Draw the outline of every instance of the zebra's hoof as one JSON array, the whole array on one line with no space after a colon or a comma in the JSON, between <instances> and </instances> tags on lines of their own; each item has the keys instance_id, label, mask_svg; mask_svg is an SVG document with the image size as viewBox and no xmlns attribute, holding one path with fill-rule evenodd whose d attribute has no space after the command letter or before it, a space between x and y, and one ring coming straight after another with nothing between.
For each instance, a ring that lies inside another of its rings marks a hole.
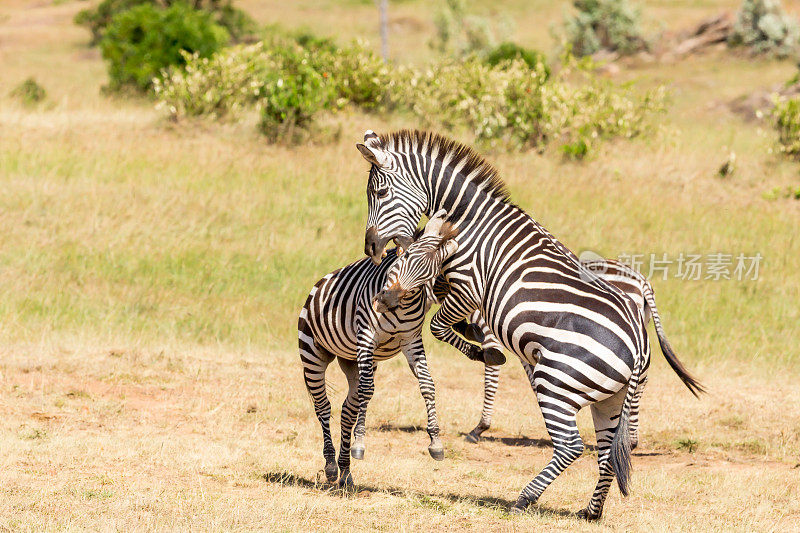
<instances>
[{"instance_id":1,"label":"zebra's hoof","mask_svg":"<svg viewBox=\"0 0 800 533\"><path fill-rule=\"evenodd\" d=\"M483 357L484 363L488 366L498 366L503 364L506 362L506 358L502 351L498 350L494 348L490 348L483 350Z\"/></svg>"},{"instance_id":2,"label":"zebra's hoof","mask_svg":"<svg viewBox=\"0 0 800 533\"><path fill-rule=\"evenodd\" d=\"M485 363L484 354L483 350L479 347L475 345L471 345L468 353L467 358L471 360Z\"/></svg>"},{"instance_id":3,"label":"zebra's hoof","mask_svg":"<svg viewBox=\"0 0 800 533\"><path fill-rule=\"evenodd\" d=\"M429 454L434 460L439 461L444 460L444 451L443 447L440 443L437 447L433 445L428 447Z\"/></svg>"},{"instance_id":4,"label":"zebra's hoof","mask_svg":"<svg viewBox=\"0 0 800 533\"><path fill-rule=\"evenodd\" d=\"M324 470L328 482L333 483L337 480L338 474L338 468L336 463L327 463Z\"/></svg>"},{"instance_id":5,"label":"zebra's hoof","mask_svg":"<svg viewBox=\"0 0 800 533\"><path fill-rule=\"evenodd\" d=\"M338 485L340 489L348 490L354 488L354 484L352 476L350 472L346 472L348 473L344 474L339 478Z\"/></svg>"},{"instance_id":6,"label":"zebra's hoof","mask_svg":"<svg viewBox=\"0 0 800 533\"><path fill-rule=\"evenodd\" d=\"M577 513L577 518L589 521L599 520L601 517L601 513L591 513L588 507L581 510Z\"/></svg>"},{"instance_id":7,"label":"zebra's hoof","mask_svg":"<svg viewBox=\"0 0 800 533\"><path fill-rule=\"evenodd\" d=\"M365 452L365 446L356 444L351 449L351 458L358 460L363 460Z\"/></svg>"},{"instance_id":8,"label":"zebra's hoof","mask_svg":"<svg viewBox=\"0 0 800 533\"><path fill-rule=\"evenodd\" d=\"M516 502L513 506L509 508L509 514L515 514L519 515L524 513L530 502L524 497L520 496Z\"/></svg>"},{"instance_id":9,"label":"zebra's hoof","mask_svg":"<svg viewBox=\"0 0 800 533\"><path fill-rule=\"evenodd\" d=\"M465 329L465 338L472 342L481 343L485 340L485 336L482 330L477 325L473 323L469 323Z\"/></svg>"},{"instance_id":10,"label":"zebra's hoof","mask_svg":"<svg viewBox=\"0 0 800 533\"><path fill-rule=\"evenodd\" d=\"M465 440L470 443L478 443L480 439L480 436L474 433L474 429L473 432L468 433L465 437Z\"/></svg>"}]
</instances>

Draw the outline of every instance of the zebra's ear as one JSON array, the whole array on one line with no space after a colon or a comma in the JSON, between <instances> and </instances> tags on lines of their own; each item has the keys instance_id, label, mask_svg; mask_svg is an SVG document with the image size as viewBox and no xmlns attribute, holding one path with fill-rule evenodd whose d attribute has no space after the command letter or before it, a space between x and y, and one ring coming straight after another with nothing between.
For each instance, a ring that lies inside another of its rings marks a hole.
<instances>
[{"instance_id":1,"label":"zebra's ear","mask_svg":"<svg viewBox=\"0 0 800 533\"><path fill-rule=\"evenodd\" d=\"M383 146L378 135L374 131L370 130L366 130L364 137L364 142L367 146L378 149L382 149Z\"/></svg>"},{"instance_id":2,"label":"zebra's ear","mask_svg":"<svg viewBox=\"0 0 800 533\"><path fill-rule=\"evenodd\" d=\"M438 235L445 221L448 213L446 209L441 209L431 216L431 217L425 226L424 233L427 235Z\"/></svg>"},{"instance_id":3,"label":"zebra's ear","mask_svg":"<svg viewBox=\"0 0 800 533\"><path fill-rule=\"evenodd\" d=\"M371 147L364 144L359 143L355 145L365 160L376 166L380 168L386 168L388 165L388 158L384 151L378 148Z\"/></svg>"},{"instance_id":4,"label":"zebra's ear","mask_svg":"<svg viewBox=\"0 0 800 533\"><path fill-rule=\"evenodd\" d=\"M443 249L445 253L444 259L447 259L454 253L458 250L459 245L455 239L456 238L449 238L443 245Z\"/></svg>"}]
</instances>

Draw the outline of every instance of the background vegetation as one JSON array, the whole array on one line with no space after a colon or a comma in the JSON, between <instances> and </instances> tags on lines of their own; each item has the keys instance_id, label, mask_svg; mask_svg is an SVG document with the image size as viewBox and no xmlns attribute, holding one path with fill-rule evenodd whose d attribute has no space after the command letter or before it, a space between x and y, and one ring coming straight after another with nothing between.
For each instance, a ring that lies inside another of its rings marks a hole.
<instances>
[{"instance_id":1,"label":"background vegetation","mask_svg":"<svg viewBox=\"0 0 800 533\"><path fill-rule=\"evenodd\" d=\"M33 3L11 0L0 4L0 290L3 469L0 523L8 528L320 528L335 522L349 529L434 527L635 529L658 530L667 522L685 530L790 529L800 521L796 465L800 456L800 410L797 403L800 244L798 240L800 167L780 152L777 115L759 123L745 121L726 108L732 98L791 80L797 69L792 62L717 49L676 63L642 63L623 69L611 80L593 72L589 83L610 84L636 102L665 85L670 95L667 113L654 115L659 127L629 139L617 136L597 143L582 162L565 157L557 142L536 150L486 149L518 202L575 251L591 249L611 258L623 253L761 253L764 258L757 282L653 279L666 329L677 352L711 389L711 395L697 402L681 388L655 349L650 387L643 400L641 454L634 457L634 491L628 500L613 491L602 524L584 525L558 512L581 508L593 487L597 467L591 451L546 492L542 511L510 520L501 510L550 455L540 417L518 364L506 365L492 439L470 448L459 436L478 420L480 368L427 337L448 454L446 463L433 465L424 454L424 408L404 361L388 362L378 373L367 460L354 468L363 491L346 499L313 486L321 462L319 428L302 384L295 344L296 315L311 286L321 275L362 256L366 165L353 147L365 131L419 126L421 113L374 110L356 102L314 115L319 133L296 145L270 143L260 132L261 110L209 105L209 112L236 120L185 117L176 123L150 98L100 92L111 81L100 50L89 46L90 32L72 22L86 2ZM377 49L377 16L373 2L244 2L236 3L260 23L299 28L348 50L352 34L365 37L364 51ZM495 20L500 9L517 22L504 39L546 54L548 67L561 63L547 27L562 24L565 2L470 2L470 13ZM391 3L391 60L420 70L443 57L427 43L436 37L435 12L420 1ZM724 0L685 3L642 1L643 20L667 20L678 29L740 3ZM342 402L343 379L331 370L333 404ZM587 412L579 421L586 442L594 442ZM471 125L452 134L465 142L477 139ZM380 83L357 91L384 95ZM735 171L719 174L734 153ZM588 87L577 72L569 87ZM232 95L240 85L229 71ZM362 68L385 69L378 60Z\"/></svg>"}]
</instances>

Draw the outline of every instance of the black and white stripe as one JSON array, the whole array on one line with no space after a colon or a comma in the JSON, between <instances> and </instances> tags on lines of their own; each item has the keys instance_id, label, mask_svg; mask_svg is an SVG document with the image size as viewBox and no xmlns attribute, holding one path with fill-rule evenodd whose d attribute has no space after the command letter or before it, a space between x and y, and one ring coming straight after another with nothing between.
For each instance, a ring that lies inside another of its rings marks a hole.
<instances>
[{"instance_id":1,"label":"black and white stripe","mask_svg":"<svg viewBox=\"0 0 800 533\"><path fill-rule=\"evenodd\" d=\"M599 480L588 506L580 514L586 518L598 518L615 474L623 495L628 493L630 465L629 424L633 400L650 364L650 351L644 320L632 300L621 291L581 266L576 257L520 208L511 203L495 170L467 147L433 134L405 131L368 140L369 145L358 145L363 156L372 164L368 186L369 219L364 250L377 262L388 239L409 239L422 214L431 216L443 209L448 222L458 229L457 250L444 260L442 272L450 286L450 293L430 323L433 335L469 355L475 348L452 329L477 309L501 344L533 367L533 380L538 402L554 447L553 457L545 468L523 489L513 509L520 511L537 500L546 487L583 452L584 446L577 429L576 414L583 407L591 405L598 445ZM422 244L424 238L414 243L420 253L429 253ZM414 287L386 287L399 294ZM694 380L687 374L681 376L691 389Z\"/></svg>"},{"instance_id":2,"label":"black and white stripe","mask_svg":"<svg viewBox=\"0 0 800 533\"><path fill-rule=\"evenodd\" d=\"M300 313L298 324L299 347L306 387L313 401L316 414L322 427L326 477L332 482L338 478L340 486L352 483L350 472L351 436L355 436L352 450L353 458L363 458L366 408L374 390L374 369L376 364L403 352L413 373L417 377L428 415L427 430L430 437L429 453L437 460L443 459L443 449L439 436L439 427L436 413L434 383L428 370L421 334L424 319L433 298L432 282L406 294L391 311L377 313L373 308L373 299L386 281L386 273L396 259L396 252L392 249L380 266L365 258L327 275L317 282L311 291ZM340 451L337 464L330 428L331 405L327 397L325 375L327 367L335 358L348 380L348 394L342 406Z\"/></svg>"},{"instance_id":3,"label":"black and white stripe","mask_svg":"<svg viewBox=\"0 0 800 533\"><path fill-rule=\"evenodd\" d=\"M645 316L645 325L650 322L651 313L658 316L652 287L646 277L619 261L599 260L582 261L583 266L617 287L636 303L638 309ZM494 404L499 383L500 366L486 365L484 369L484 394L482 410L479 422L466 436L467 441L476 443L483 433L490 428L494 410ZM477 310L470 315L468 322L475 326L463 328L462 336L473 342L480 343L484 349L491 347L502 350L502 346L493 335ZM631 449L635 449L638 445L639 409L640 399L645 387L646 376L640 385L632 402L630 420ZM525 361L521 361L532 387L535 387L533 379L534 373L533 367Z\"/></svg>"}]
</instances>

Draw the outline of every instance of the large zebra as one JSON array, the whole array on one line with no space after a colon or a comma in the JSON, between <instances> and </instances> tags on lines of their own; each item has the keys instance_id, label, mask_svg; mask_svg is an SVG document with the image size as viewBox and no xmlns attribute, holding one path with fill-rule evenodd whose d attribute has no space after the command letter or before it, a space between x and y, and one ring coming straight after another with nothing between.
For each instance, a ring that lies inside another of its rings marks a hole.
<instances>
[{"instance_id":1,"label":"large zebra","mask_svg":"<svg viewBox=\"0 0 800 533\"><path fill-rule=\"evenodd\" d=\"M320 279L312 289L301 311L298 322L299 347L306 387L314 403L315 412L322 427L326 477L333 483L339 474L339 485L353 484L350 472L350 455L357 459L363 458L366 408L374 389L372 374L375 363L391 358L402 351L406 357L412 372L417 378L427 411L427 430L430 438L429 453L436 461L444 458L435 406L435 386L428 369L421 334L425 316L432 303L445 294L439 286L435 291L433 279L405 295L392 311L383 310L380 314L373 309L373 298L385 283L387 271L396 259L396 250L391 250L379 266L365 258L333 272ZM327 367L335 358L348 379L349 390L342 407L340 452L337 464L330 428L331 405L327 397L325 375ZM489 352L489 363L498 364L505 360L501 352ZM358 375L365 366L369 368L369 381L359 383ZM476 349L472 357L483 361L484 353ZM351 431L357 418L359 423L355 432Z\"/></svg>"},{"instance_id":2,"label":"large zebra","mask_svg":"<svg viewBox=\"0 0 800 533\"><path fill-rule=\"evenodd\" d=\"M468 147L434 134L406 130L380 137L369 130L357 148L371 165L367 188L368 214L364 252L379 263L387 241L393 239L407 245L423 214L430 216L443 209L458 232L458 247L444 262L442 272L450 285L450 293L430 323L433 335L468 354L475 348L452 329L477 308L501 344L534 367L535 392L554 448L550 462L522 491L512 509L518 513L537 500L546 487L584 451L575 419L579 409L591 405L598 446L599 479L589 503L578 515L588 519L598 519L615 474L623 496L628 494L630 470L630 445L629 426L632 402L650 364L650 350L643 317L625 293L582 268L578 259L525 212L511 202L495 169ZM690 389L696 382L687 374L681 376Z\"/></svg>"},{"instance_id":3,"label":"large zebra","mask_svg":"<svg viewBox=\"0 0 800 533\"><path fill-rule=\"evenodd\" d=\"M580 261L583 266L621 290L636 303L638 309L645 316L645 324L649 324L651 316L653 316L658 337L663 346L669 347L656 306L654 292L647 278L626 264L614 260L593 259ZM465 436L468 442L477 443L484 432L490 428L494 409L494 404L499 382L500 366L484 365L484 399L479 423ZM494 348L500 350L502 346L493 335L477 310L469 316L467 327L454 327L456 331L470 341L480 343L484 349ZM630 422L631 449L638 447L639 403L647 381L646 375L642 380L632 404ZM531 386L535 388L533 366L521 359L521 361ZM671 350L664 349L665 355L670 362L677 360ZM390 281L396 269L391 269L387 276Z\"/></svg>"},{"instance_id":4,"label":"large zebra","mask_svg":"<svg viewBox=\"0 0 800 533\"><path fill-rule=\"evenodd\" d=\"M441 269L441 265L431 259L435 256L428 252L442 247L448 237L439 233L446 221L439 217L447 214L443 211L435 216L426 224L424 234L415 238L404 258L394 263L387 273L384 290L375 297L375 308L381 311L389 310L406 289L417 285L430 282L424 277ZM646 324L653 318L657 335L662 346L662 350L669 364L677 369L683 369L682 364L672 351L662 326L657 308L653 289L646 277L627 265L617 261L601 259L581 260L582 265L592 273L601 277L621 290L634 301ZM484 379L484 399L480 422L467 436L468 442L477 442L481 434L490 427L500 370L500 366L486 365ZM474 311L469 318L469 323L465 322L456 325L455 329L468 340L480 343L484 349L502 347L484 322L479 311ZM638 445L639 402L646 383L646 376L640 384L631 406L630 427L631 449ZM534 367L522 359L522 365L534 389ZM447 293L440 289L443 295L437 295L437 302L441 302ZM447 284L438 277L436 287ZM434 257L443 261L446 257L441 254Z\"/></svg>"}]
</instances>

